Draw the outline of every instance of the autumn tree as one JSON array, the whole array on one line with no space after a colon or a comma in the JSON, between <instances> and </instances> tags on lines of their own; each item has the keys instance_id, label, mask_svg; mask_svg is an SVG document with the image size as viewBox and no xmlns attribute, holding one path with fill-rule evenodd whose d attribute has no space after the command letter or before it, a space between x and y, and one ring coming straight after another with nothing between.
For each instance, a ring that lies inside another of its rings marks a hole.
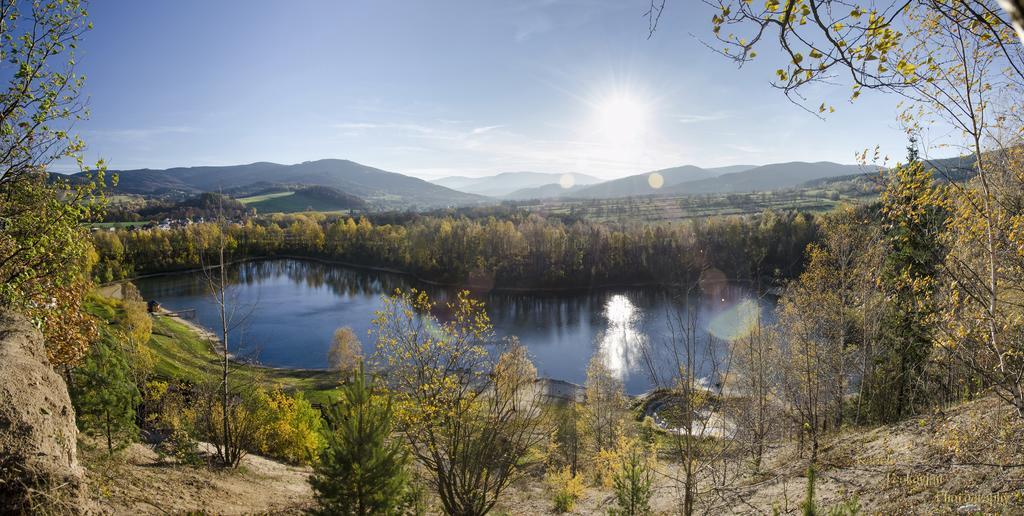
<instances>
[{"instance_id":1,"label":"autumn tree","mask_svg":"<svg viewBox=\"0 0 1024 516\"><path fill-rule=\"evenodd\" d=\"M211 383L200 386L201 400L199 413L202 429L212 442L218 459L223 465L234 468L238 467L247 452L256 449L261 422L258 412L260 402L251 386L231 382L232 364L232 353L237 353L241 348L232 338L244 320L244 315L239 312L240 307L229 293L228 267L230 262L230 253L237 244L225 231L226 222L221 213L216 230L209 231L209 241L200 234L196 240L204 241L198 246L199 256L207 288L216 308L218 317L220 380L215 389Z\"/></svg>"},{"instance_id":2,"label":"autumn tree","mask_svg":"<svg viewBox=\"0 0 1024 516\"><path fill-rule=\"evenodd\" d=\"M328 363L331 369L339 372L344 380L350 378L354 375L362 361L362 346L356 334L351 328L346 326L338 329L335 331L330 348L328 352Z\"/></svg>"},{"instance_id":3,"label":"autumn tree","mask_svg":"<svg viewBox=\"0 0 1024 516\"><path fill-rule=\"evenodd\" d=\"M718 400L721 393L714 385L721 386L731 374L732 351L711 335L701 336L697 310L693 303L695 291L688 289L676 295L677 309L668 314L667 325L668 335L662 342L652 344L644 349L643 356L648 373L663 394L659 409L663 413L675 414L670 420L664 422L669 438L669 452L680 467L666 474L677 487L679 494L677 511L681 514L691 515L699 512L699 504L711 490L723 487L729 480L717 470L733 446L733 439L719 439L730 436L722 424Z\"/></svg>"},{"instance_id":4,"label":"autumn tree","mask_svg":"<svg viewBox=\"0 0 1024 516\"><path fill-rule=\"evenodd\" d=\"M569 473L574 477L579 474L582 460L585 453L584 446L585 429L583 427L583 410L574 398L567 401L563 407L558 407L554 412L555 427L552 439L557 455L557 461L562 463L569 468Z\"/></svg>"},{"instance_id":5,"label":"autumn tree","mask_svg":"<svg viewBox=\"0 0 1024 516\"><path fill-rule=\"evenodd\" d=\"M913 132L940 122L953 129L941 143L968 156L966 172L939 170L949 181L951 208L951 243L964 237L973 244L966 256L951 246L944 268L955 296L969 296L982 311L974 313L981 326L966 321L949 320L955 331L985 337L985 342L977 342L994 360L1001 379L987 379L1004 385L1007 379L1007 350L1014 346L1015 337L1001 330L1010 297L999 263L1009 250L1002 235L1005 222L998 185L1006 132L1014 133L1006 122L1017 118L1024 79L1024 45L1014 29L1014 21L1020 26L1019 9L1011 9L1016 19L1004 12L996 0L914 1L874 3L837 3L826 0L784 0L757 4L740 0L716 0L712 28L723 53L742 64L756 57L755 48L776 40L785 57L773 83L807 107L815 106L798 95L808 84L843 78L852 86L851 101L868 89L896 93L908 101L900 119ZM653 32L665 2L655 2L650 13ZM1021 412L1024 393L1006 398ZM959 310L961 297L951 297L954 304L945 314ZM826 101L816 108L820 114L834 110ZM986 367L967 361L967 366L980 373ZM967 184L957 183L970 176L977 176ZM961 282L972 286L962 291Z\"/></svg>"},{"instance_id":6,"label":"autumn tree","mask_svg":"<svg viewBox=\"0 0 1024 516\"><path fill-rule=\"evenodd\" d=\"M765 324L759 314L751 328L732 343L733 369L732 381L728 385L737 391L736 403L727 409L737 428L736 438L743 446L745 452L749 455L752 469L755 473L761 470L762 461L772 437L781 430L776 423L780 415L779 398L779 388L782 383L780 356L781 339L776 328Z\"/></svg>"},{"instance_id":7,"label":"autumn tree","mask_svg":"<svg viewBox=\"0 0 1024 516\"><path fill-rule=\"evenodd\" d=\"M605 364L603 354L599 352L592 356L586 370L585 401L582 412L582 420L585 430L586 441L591 455L596 454L604 450L611 450L615 448L618 438L625 430L627 405L622 380Z\"/></svg>"},{"instance_id":8,"label":"autumn tree","mask_svg":"<svg viewBox=\"0 0 1024 516\"><path fill-rule=\"evenodd\" d=\"M377 349L374 355L394 397L399 430L405 437L412 455L431 474L431 482L447 514L484 514L492 509L499 496L521 470L527 453L545 435L538 427L545 420L541 411L541 398L535 391L536 371L521 348L513 347L494 362L484 346L493 341L492 327L482 302L472 299L465 290L443 306L438 306L426 293L413 289L386 298L373 323Z\"/></svg>"},{"instance_id":9,"label":"autumn tree","mask_svg":"<svg viewBox=\"0 0 1024 516\"><path fill-rule=\"evenodd\" d=\"M949 217L940 241L948 250L942 263L943 288L937 297L944 301L937 316L940 333L937 340L940 346L964 365L973 377L981 380L981 385L991 387L996 395L1014 407L1020 416L1024 418L1024 313L1019 302L1024 281L1024 261L1020 252L1024 245L1024 196L1024 157L1020 143L1017 139L1013 145L1006 145L989 157L990 175L973 179L962 189L947 197ZM978 217L982 209L986 216Z\"/></svg>"},{"instance_id":10,"label":"autumn tree","mask_svg":"<svg viewBox=\"0 0 1024 516\"><path fill-rule=\"evenodd\" d=\"M99 190L105 183L101 162L96 173L77 183L50 174L47 167L59 160L68 160L85 169L81 154L85 144L68 131L75 121L88 115L79 94L85 78L76 73L75 47L89 27L83 2L73 0L59 3L0 1L0 52L4 57L7 85L0 96L0 280L0 305L24 312L43 330L51 363L57 367L73 365L85 355L89 345L96 337L96 323L82 314L81 307L89 271L88 254L89 244L81 223L97 215L105 205Z\"/></svg>"},{"instance_id":11,"label":"autumn tree","mask_svg":"<svg viewBox=\"0 0 1024 516\"><path fill-rule=\"evenodd\" d=\"M857 353L868 353L861 338L867 297L872 294L874 286L873 274L877 271L877 255L872 249L877 237L877 228L864 219L865 214L854 209L846 209L824 221L824 236L822 244L808 246L808 263L804 273L789 285L778 306L780 325L788 340L784 357L784 394L798 416L799 427L809 440L811 461L816 460L820 436L823 431L839 429L844 419L844 398L851 389L849 384L857 375Z\"/></svg>"}]
</instances>

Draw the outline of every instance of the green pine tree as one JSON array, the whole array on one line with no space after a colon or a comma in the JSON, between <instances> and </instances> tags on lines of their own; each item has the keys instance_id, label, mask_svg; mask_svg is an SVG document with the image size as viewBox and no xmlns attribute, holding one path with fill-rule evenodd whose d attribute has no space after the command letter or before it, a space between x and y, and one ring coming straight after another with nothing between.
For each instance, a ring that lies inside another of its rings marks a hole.
<instances>
[{"instance_id":1,"label":"green pine tree","mask_svg":"<svg viewBox=\"0 0 1024 516\"><path fill-rule=\"evenodd\" d=\"M351 515L396 514L408 493L408 475L406 471L408 455L400 441L390 438L393 426L393 410L390 400L375 393L361 366L350 383L343 386L341 400L329 408L328 417L329 430L327 447L323 451L310 481L320 506L319 513Z\"/></svg>"},{"instance_id":2,"label":"green pine tree","mask_svg":"<svg viewBox=\"0 0 1024 516\"><path fill-rule=\"evenodd\" d=\"M74 371L72 395L78 425L83 434L104 436L109 454L137 438L136 409L141 400L139 391L132 378L132 370L124 352L117 342L107 339L95 344L87 357Z\"/></svg>"},{"instance_id":3,"label":"green pine tree","mask_svg":"<svg viewBox=\"0 0 1024 516\"><path fill-rule=\"evenodd\" d=\"M627 444L621 451L621 463L613 478L613 486L618 508L610 510L610 514L617 516L638 516L650 514L651 510L649 504L652 493L651 487L653 474L647 451L644 445L638 442L633 442Z\"/></svg>"},{"instance_id":4,"label":"green pine tree","mask_svg":"<svg viewBox=\"0 0 1024 516\"><path fill-rule=\"evenodd\" d=\"M817 506L815 500L815 489L816 475L813 465L808 467L807 474L807 483L805 500L801 503L801 508L803 516L815 516L818 512Z\"/></svg>"},{"instance_id":5,"label":"green pine tree","mask_svg":"<svg viewBox=\"0 0 1024 516\"><path fill-rule=\"evenodd\" d=\"M908 151L908 163L892 171L882 196L883 236L887 251L879 284L887 300L883 313L878 354L865 393L870 419L885 423L892 422L913 414L916 405L920 405L922 379L931 348L931 333L926 321L933 309L930 300L941 254L937 238L944 224L945 214L935 203L936 192L931 173L918 158L915 143L912 139Z\"/></svg>"}]
</instances>

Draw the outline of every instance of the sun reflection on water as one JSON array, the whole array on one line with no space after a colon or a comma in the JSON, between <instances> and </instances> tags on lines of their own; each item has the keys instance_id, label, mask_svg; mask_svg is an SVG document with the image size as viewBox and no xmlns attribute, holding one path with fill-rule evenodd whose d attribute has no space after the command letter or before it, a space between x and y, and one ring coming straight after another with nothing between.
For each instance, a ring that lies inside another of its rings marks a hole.
<instances>
[{"instance_id":1,"label":"sun reflection on water","mask_svg":"<svg viewBox=\"0 0 1024 516\"><path fill-rule=\"evenodd\" d=\"M636 306L625 295L617 294L610 297L605 305L603 314L607 322L607 327L599 343L599 349L605 364L610 370L622 379L640 362L640 354L647 337L637 328L640 318L640 313Z\"/></svg>"}]
</instances>

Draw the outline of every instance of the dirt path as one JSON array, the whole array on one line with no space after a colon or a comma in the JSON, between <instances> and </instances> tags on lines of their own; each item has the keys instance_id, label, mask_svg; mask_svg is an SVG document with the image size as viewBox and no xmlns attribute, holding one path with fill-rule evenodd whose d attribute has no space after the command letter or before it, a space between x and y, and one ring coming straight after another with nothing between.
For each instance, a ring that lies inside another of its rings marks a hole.
<instances>
[{"instance_id":1,"label":"dirt path","mask_svg":"<svg viewBox=\"0 0 1024 516\"><path fill-rule=\"evenodd\" d=\"M160 461L158 456L148 445L134 444L108 460L103 449L84 452L88 472L87 477L91 496L106 514L177 514L193 511L201 511L212 514L299 514L313 505L313 496L307 482L309 468L291 466L253 455L247 456L237 470L180 465Z\"/></svg>"}]
</instances>

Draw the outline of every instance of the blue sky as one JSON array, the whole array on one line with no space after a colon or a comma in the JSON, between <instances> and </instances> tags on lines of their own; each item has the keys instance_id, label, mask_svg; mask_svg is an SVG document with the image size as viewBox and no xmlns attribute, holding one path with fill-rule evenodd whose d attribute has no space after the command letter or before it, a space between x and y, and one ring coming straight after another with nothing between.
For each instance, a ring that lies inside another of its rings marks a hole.
<instances>
[{"instance_id":1,"label":"blue sky","mask_svg":"<svg viewBox=\"0 0 1024 516\"><path fill-rule=\"evenodd\" d=\"M450 175L485 175L505 171L578 172L609 178L683 164L706 166L825 160L853 163L854 153L877 145L894 158L902 157L905 138L895 121L897 98L868 94L851 106L846 86L817 86L808 93L816 105L818 97L832 99L838 111L824 122L793 105L768 83L776 66L764 59L740 69L701 44L710 34L710 11L702 3L683 0L668 3L659 31L648 40L645 0L409 1L202 1L142 2L103 0L89 8L95 29L86 36L79 58L93 117L76 127L88 143L88 159L105 158L112 169L235 164L262 161L292 163L323 158L341 158L429 179Z\"/></svg>"}]
</instances>

